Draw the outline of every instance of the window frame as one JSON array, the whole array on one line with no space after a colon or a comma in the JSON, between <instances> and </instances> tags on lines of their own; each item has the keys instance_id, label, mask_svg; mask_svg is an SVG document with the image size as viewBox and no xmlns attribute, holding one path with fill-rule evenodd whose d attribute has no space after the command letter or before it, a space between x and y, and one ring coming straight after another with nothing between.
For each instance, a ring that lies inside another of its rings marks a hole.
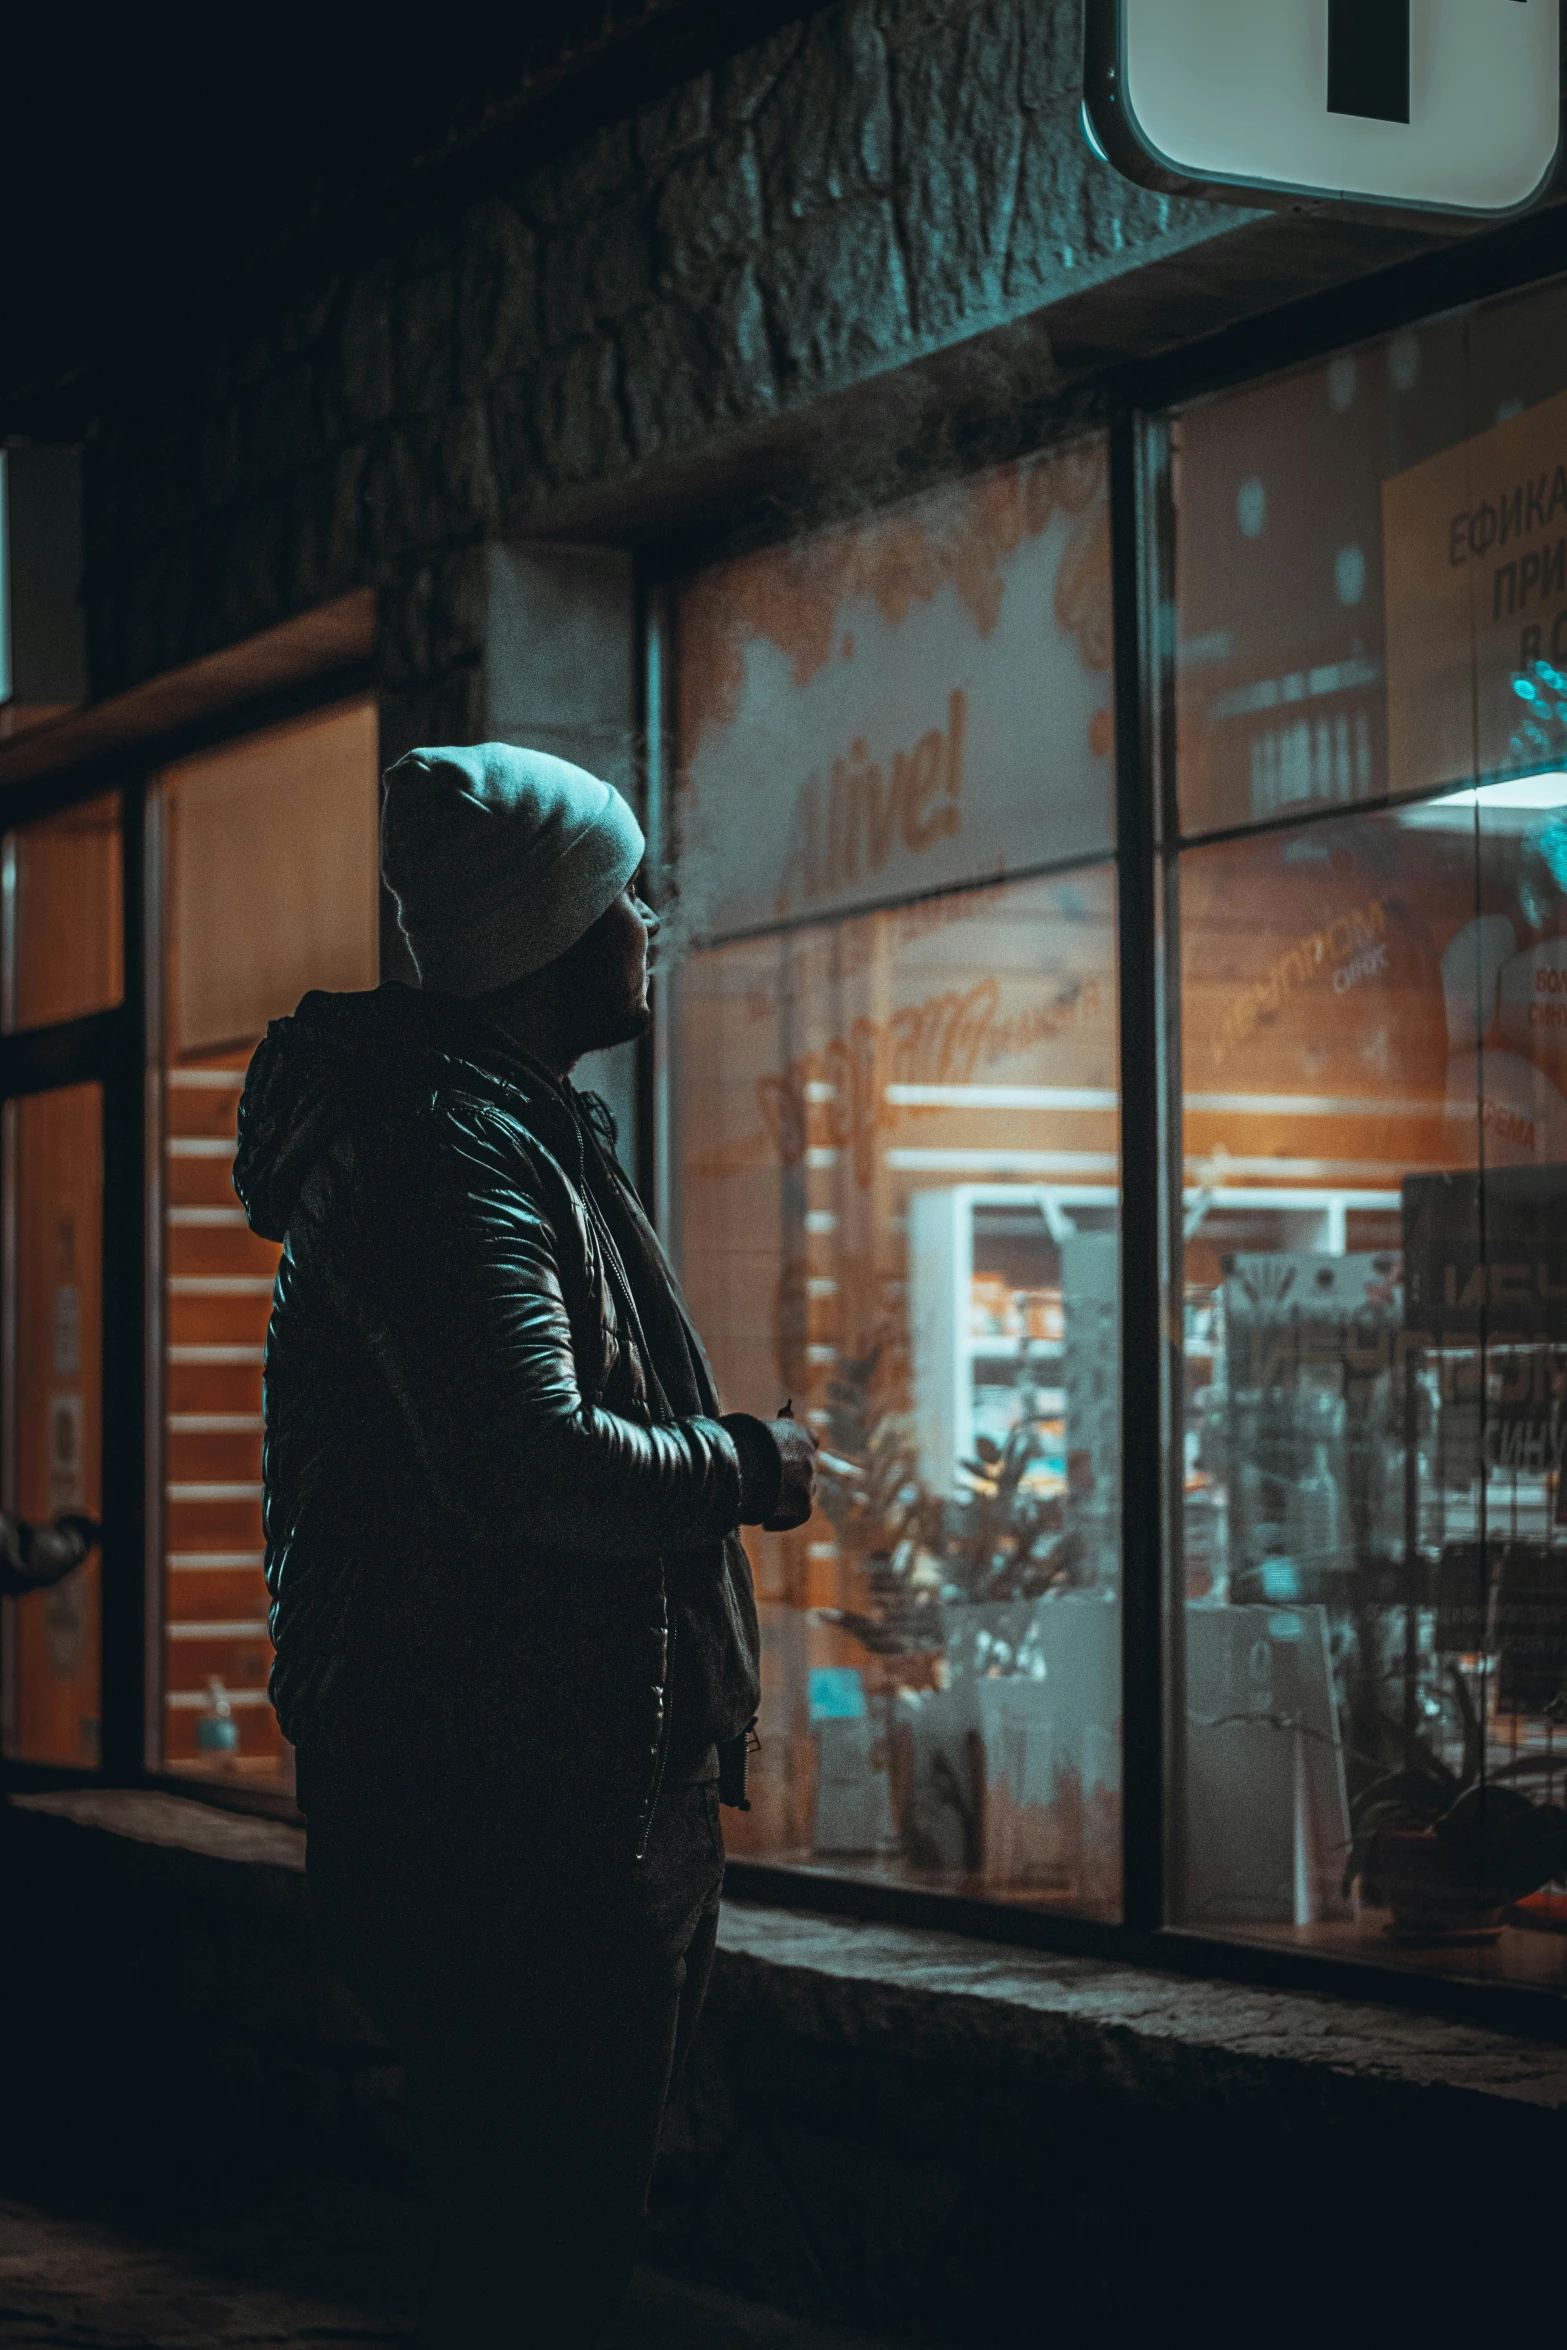
<instances>
[{"instance_id":1,"label":"window frame","mask_svg":"<svg viewBox=\"0 0 1567 2350\"><path fill-rule=\"evenodd\" d=\"M1122 1379L1123 1920L1112 1925L906 1886L876 1885L765 1860L731 1858L727 1884L741 1898L1224 1979L1367 1998L1559 2037L1567 1993L1413 1970L1388 1957L1269 1947L1172 1922L1170 1890L1182 1881L1184 1653L1176 1595L1182 1572L1180 1447L1174 1438L1181 1395L1182 1197L1179 880L1181 851L1223 834L1180 835L1175 763L1174 524L1169 457L1175 414L1198 401L1254 386L1390 332L1566 275L1538 219L1456 248L1448 247L1101 378L1110 449L1121 1122L1122 1358L1157 1364L1156 1411ZM649 784L647 831L660 871L672 866L668 782L678 752L671 708L677 590L697 571L764 542L753 531L668 542L640 559ZM666 989L653 1032L644 1049L649 1096L657 1105L658 1228L668 1244L679 1239L670 1163L671 1032ZM1037 418L1033 432L975 454L973 471L1048 443ZM1248 835L1300 824L1294 816L1231 828ZM790 538L837 516L797 516ZM1356 802L1358 814L1392 803Z\"/></svg>"},{"instance_id":2,"label":"window frame","mask_svg":"<svg viewBox=\"0 0 1567 2350\"><path fill-rule=\"evenodd\" d=\"M104 1088L102 1725L101 1762L93 1768L0 1758L0 1797L90 1787L145 1789L176 1794L222 1808L299 1821L292 1798L273 1790L198 1780L163 1766L164 1602L158 1502L162 1477L161 1346L162 1187L160 1095L163 933L160 772L172 763L378 691L372 663L355 660L233 705L126 749L86 759L0 791L0 827L7 832L115 790L121 793L123 988L121 1003L68 1021L0 1036L0 1102L91 1080Z\"/></svg>"},{"instance_id":3,"label":"window frame","mask_svg":"<svg viewBox=\"0 0 1567 2350\"><path fill-rule=\"evenodd\" d=\"M3 807L6 832L116 790L121 801L123 984L121 1002L109 1008L0 1037L0 1103L96 1082L103 1092L102 1502L104 1533L101 1564L102 1676L100 1761L97 1767L4 1761L4 1788L112 1784L139 1770L143 1756L144 1650L140 1546L145 1476L136 1374L143 1316L141 1109L138 1077L143 894L140 856L143 779L138 763L115 761L19 788Z\"/></svg>"}]
</instances>

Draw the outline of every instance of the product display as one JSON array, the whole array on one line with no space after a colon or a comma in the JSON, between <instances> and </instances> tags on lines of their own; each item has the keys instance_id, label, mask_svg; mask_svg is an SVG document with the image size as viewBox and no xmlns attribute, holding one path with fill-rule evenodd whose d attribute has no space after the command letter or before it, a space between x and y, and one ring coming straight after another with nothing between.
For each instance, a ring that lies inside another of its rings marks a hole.
<instances>
[{"instance_id":1,"label":"product display","mask_svg":"<svg viewBox=\"0 0 1567 2350\"><path fill-rule=\"evenodd\" d=\"M1197 1603L1186 1611L1185 1669L1188 1731L1184 1760L1186 1796L1185 1901L1192 1923L1223 1921L1303 1926L1351 1914L1340 1880L1350 1832L1345 1768L1330 1658L1331 1636L1328 1609Z\"/></svg>"},{"instance_id":2,"label":"product display","mask_svg":"<svg viewBox=\"0 0 1567 2350\"><path fill-rule=\"evenodd\" d=\"M1217 1596L1187 1608L1184 1905L1191 1922L1310 1925L1390 1905L1395 1931L1497 1932L1507 1903L1480 1897L1496 1872L1446 1884L1423 1851L1419 1888L1394 1864L1389 1836L1434 1835L1495 1783L1481 1838L1515 1835L1525 1805L1536 1840L1508 1857L1510 1900L1544 1882L1556 1851L1556 1804L1567 1762L1557 1743L1567 1707L1567 1529L1557 1527L1567 1388L1567 1169L1497 1169L1484 1188L1472 1171L1411 1177L1403 1187L1403 1250L1359 1254L1285 1250L1227 1256L1201 1354L1207 1380L1189 1393L1194 1473L1186 1501L1187 1579Z\"/></svg>"},{"instance_id":3,"label":"product display","mask_svg":"<svg viewBox=\"0 0 1567 2350\"><path fill-rule=\"evenodd\" d=\"M1378 1556L1394 1559L1402 1549L1401 1490L1388 1484L1389 1443L1399 1424L1392 1382L1395 1335L1402 1323L1399 1259L1392 1253L1345 1257L1312 1250L1237 1254L1225 1260L1222 1292L1223 1372L1199 1399L1202 1428L1199 1463L1213 1472L1227 1502L1221 1571L1232 1601L1326 1602L1349 1576Z\"/></svg>"},{"instance_id":4,"label":"product display","mask_svg":"<svg viewBox=\"0 0 1567 2350\"><path fill-rule=\"evenodd\" d=\"M918 1869L966 1871L992 1889L1025 1888L1066 1898L1091 1909L1114 1905L1118 1889L1121 1776L1118 1728L1119 1614L1113 1591L1055 1593L1035 1601L968 1605L950 1609L943 1688L904 1694L898 1725L907 1747L907 1852Z\"/></svg>"}]
</instances>

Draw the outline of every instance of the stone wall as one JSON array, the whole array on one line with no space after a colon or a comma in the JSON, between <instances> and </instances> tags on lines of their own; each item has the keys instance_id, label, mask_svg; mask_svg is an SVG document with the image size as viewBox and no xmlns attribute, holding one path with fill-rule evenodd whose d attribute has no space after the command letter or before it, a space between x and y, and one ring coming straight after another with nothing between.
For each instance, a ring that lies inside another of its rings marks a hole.
<instances>
[{"instance_id":1,"label":"stone wall","mask_svg":"<svg viewBox=\"0 0 1567 2350\"><path fill-rule=\"evenodd\" d=\"M90 451L87 580L93 694L111 693L357 585L381 588L387 747L472 732L483 591L475 550L493 536L559 528L584 492L630 487L697 453L1231 227L1235 213L1143 195L1093 158L1080 132L1079 0L840 0L561 155L333 277L246 311L236 331L111 394Z\"/></svg>"}]
</instances>

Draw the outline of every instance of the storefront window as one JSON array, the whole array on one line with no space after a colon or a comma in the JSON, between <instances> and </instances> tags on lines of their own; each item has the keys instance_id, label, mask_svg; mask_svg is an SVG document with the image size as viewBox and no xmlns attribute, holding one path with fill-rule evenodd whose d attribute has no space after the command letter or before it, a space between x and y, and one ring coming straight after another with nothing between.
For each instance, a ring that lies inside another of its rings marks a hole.
<instances>
[{"instance_id":1,"label":"storefront window","mask_svg":"<svg viewBox=\"0 0 1567 2350\"><path fill-rule=\"evenodd\" d=\"M373 987L377 974L377 723L373 704L360 702L180 765L162 781L166 928L164 1099L164 1469L161 1544L166 1579L165 1758L174 1769L290 1784L292 1765L265 1693L270 1664L261 1513L262 1353L279 1250L250 1234L231 1186L237 1107L247 1061L270 1019L290 1013L305 990Z\"/></svg>"},{"instance_id":2,"label":"storefront window","mask_svg":"<svg viewBox=\"0 0 1567 2350\"><path fill-rule=\"evenodd\" d=\"M1567 818L1567 304L1556 289L1409 332L1177 420L1178 747L1184 831L1229 834L1183 848L1180 869L1185 1263L1185 1612L1177 1656L1176 1922L1535 1983L1567 1984Z\"/></svg>"},{"instance_id":3,"label":"storefront window","mask_svg":"<svg viewBox=\"0 0 1567 2350\"><path fill-rule=\"evenodd\" d=\"M3 1442L0 1482L5 1509L36 1525L67 1512L101 1516L102 1362L103 1096L97 1084L83 1084L14 1099L5 1105L0 1203L4 1250L0 1305L4 1349ZM91 1766L100 1760L101 1686L100 1560L96 1551L86 1564L49 1589L4 1602L4 1751L26 1761Z\"/></svg>"},{"instance_id":4,"label":"storefront window","mask_svg":"<svg viewBox=\"0 0 1567 2350\"><path fill-rule=\"evenodd\" d=\"M871 521L725 566L694 583L679 608L681 763L674 946L679 1259L728 1403L770 1415L788 1400L822 1437L819 1509L805 1529L750 1541L764 1630L762 1745L734 1849L807 1866L1114 1916L1120 1899L1118 1152L1108 561L1103 449L1097 442L1004 468Z\"/></svg>"},{"instance_id":5,"label":"storefront window","mask_svg":"<svg viewBox=\"0 0 1567 2350\"><path fill-rule=\"evenodd\" d=\"M0 846L0 889L5 913L0 947L0 1027L9 1032L62 1022L115 1006L123 1000L121 801L112 793L8 832Z\"/></svg>"}]
</instances>

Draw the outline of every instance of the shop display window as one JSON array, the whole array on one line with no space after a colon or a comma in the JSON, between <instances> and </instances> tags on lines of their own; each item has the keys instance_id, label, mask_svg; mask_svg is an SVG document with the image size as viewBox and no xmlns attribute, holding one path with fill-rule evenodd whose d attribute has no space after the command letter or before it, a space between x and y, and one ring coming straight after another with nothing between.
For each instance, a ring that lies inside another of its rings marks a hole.
<instances>
[{"instance_id":1,"label":"shop display window","mask_svg":"<svg viewBox=\"0 0 1567 2350\"><path fill-rule=\"evenodd\" d=\"M0 846L0 1027L10 1033L58 1023L113 1007L123 1000L122 829L120 795L108 794L8 832Z\"/></svg>"},{"instance_id":2,"label":"shop display window","mask_svg":"<svg viewBox=\"0 0 1567 2350\"><path fill-rule=\"evenodd\" d=\"M1180 983L1184 1265L1182 1617L1174 1648L1173 1921L1192 1928L1536 1984L1567 1986L1567 439L1567 305L1556 288L1420 327L1176 420Z\"/></svg>"},{"instance_id":3,"label":"shop display window","mask_svg":"<svg viewBox=\"0 0 1567 2350\"><path fill-rule=\"evenodd\" d=\"M0 1406L0 1503L34 1525L66 1513L101 1516L103 1279L103 1092L95 1083L15 1097L4 1105L0 1186L3 1258L0 1262L0 1323L4 1369ZM27 1762L93 1766L100 1761L101 1689L100 1556L95 1551L86 1563L51 1588L4 1601L1 1698L4 1752Z\"/></svg>"},{"instance_id":4,"label":"shop display window","mask_svg":"<svg viewBox=\"0 0 1567 2350\"><path fill-rule=\"evenodd\" d=\"M271 1661L261 1513L262 1359L279 1249L251 1234L231 1186L238 1103L248 1060L270 1019L291 1013L306 990L373 987L377 976L377 723L373 703L358 702L186 762L163 776L160 791L165 921L161 1338L163 1474L155 1540L165 1596L164 1757L177 1771L291 1785L292 1763L265 1693Z\"/></svg>"},{"instance_id":5,"label":"shop display window","mask_svg":"<svg viewBox=\"0 0 1567 2350\"><path fill-rule=\"evenodd\" d=\"M674 896L661 953L672 968L677 1246L687 1292L728 1404L770 1415L788 1401L821 1438L818 1510L797 1533L749 1536L763 1627L763 1706L749 1811L725 1823L732 1850L810 1868L1115 1917L1120 1901L1119 1158L1107 532L1103 447L1096 441L994 471L875 519L723 566L694 582L678 607L681 761Z\"/></svg>"}]
</instances>

